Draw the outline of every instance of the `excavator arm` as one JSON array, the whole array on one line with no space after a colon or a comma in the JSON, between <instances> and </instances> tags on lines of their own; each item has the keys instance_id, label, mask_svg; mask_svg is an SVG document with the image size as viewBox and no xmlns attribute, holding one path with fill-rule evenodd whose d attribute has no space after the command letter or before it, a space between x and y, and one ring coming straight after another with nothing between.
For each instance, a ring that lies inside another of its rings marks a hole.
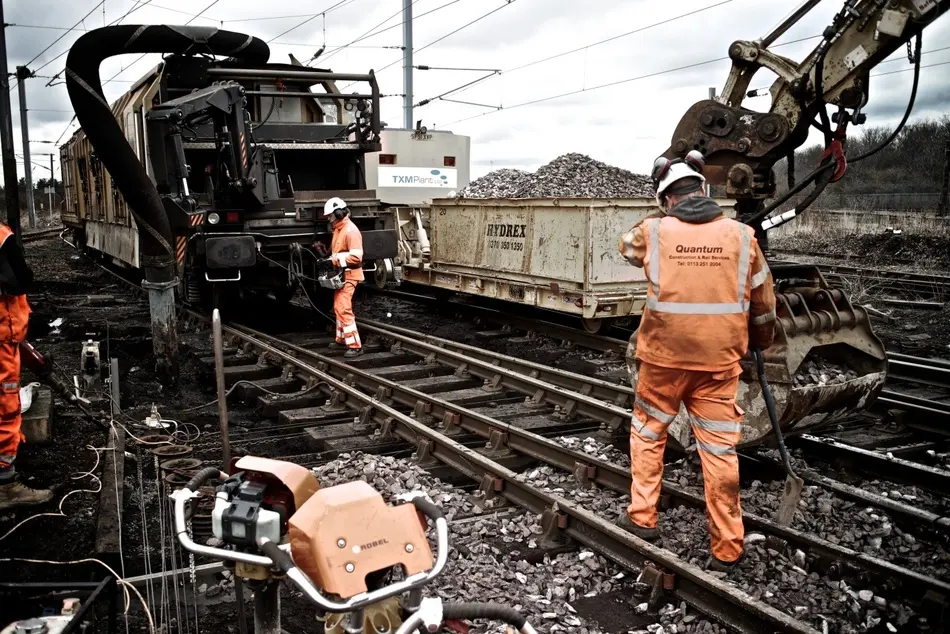
<instances>
[{"instance_id":1,"label":"excavator arm","mask_svg":"<svg viewBox=\"0 0 950 634\"><path fill-rule=\"evenodd\" d=\"M861 111L869 101L869 72L905 44L910 52L910 41L950 8L949 0L846 0L812 51L801 63L775 53L768 47L815 8L822 0L808 0L764 38L752 41L735 41L728 49L733 65L718 100L703 100L693 105L677 125L666 158L678 158L695 148L704 154L708 165L704 173L709 184L725 186L728 196L737 200L741 219L754 224L789 198L785 197L764 208L764 201L775 196L774 165L806 142L811 125L824 131L829 160L820 174L809 175L821 188L843 175L843 151L834 156L830 146L836 141L843 145L847 123L862 124L866 118ZM754 76L762 67L778 75L770 89L771 105L768 112L760 113L742 107ZM832 130L826 111L826 104L839 106L833 120L839 128ZM795 191L801 191L810 182L799 182ZM832 176L831 162L838 164Z\"/></svg>"},{"instance_id":2,"label":"excavator arm","mask_svg":"<svg viewBox=\"0 0 950 634\"><path fill-rule=\"evenodd\" d=\"M826 186L842 177L848 164L870 155L846 157L845 146L848 125L865 123L863 109L869 101L869 73L876 65L917 37L914 59L919 73L921 31L950 9L950 0L844 0L840 10L819 37L818 45L800 62L777 54L769 47L817 6L821 0L804 0L800 7L765 37L752 41L735 41L728 49L733 64L720 97L695 103L679 121L664 157L678 159L695 149L705 156L704 176L710 185L725 187L727 197L735 200L739 220L754 227L760 246L767 252L767 229L793 218L817 198ZM882 343L872 330L866 309L852 304L843 290L830 286L816 266L770 262L776 297L775 343L764 352L765 371L777 408L778 422L784 434L806 432L817 426L840 420L871 404L883 388L888 360ZM737 400L745 412L741 445L766 442L774 435L753 360L746 358ZM789 190L777 197L773 166L804 144L813 125L823 132L826 148L818 166L794 183L792 160L789 164ZM771 103L768 112L756 112L742 106L756 73L765 67L777 76L770 89ZM809 383L808 375L815 372L811 362L847 369L849 379L835 384ZM687 447L690 422L682 412L668 428L673 442ZM769 215L809 186L809 193L796 202L796 208L778 215ZM828 103L839 107L832 117L827 114ZM916 78L907 113L912 109L917 83Z\"/></svg>"}]
</instances>

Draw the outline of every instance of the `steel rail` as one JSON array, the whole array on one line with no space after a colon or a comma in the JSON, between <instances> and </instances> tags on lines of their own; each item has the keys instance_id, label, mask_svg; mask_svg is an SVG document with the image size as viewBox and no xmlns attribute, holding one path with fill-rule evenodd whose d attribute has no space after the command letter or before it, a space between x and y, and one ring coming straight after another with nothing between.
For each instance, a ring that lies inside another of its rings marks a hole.
<instances>
[{"instance_id":1,"label":"steel rail","mask_svg":"<svg viewBox=\"0 0 950 634\"><path fill-rule=\"evenodd\" d=\"M607 353L615 353L622 358L626 351L628 341L591 333L568 326L551 322L519 316L478 305L444 300L433 296L410 293L403 291L372 289L376 293L415 302L423 302L441 306L452 305L462 308L469 313L475 313L486 320L501 324L509 324L518 329L542 334L573 343L589 349Z\"/></svg>"},{"instance_id":2,"label":"steel rail","mask_svg":"<svg viewBox=\"0 0 950 634\"><path fill-rule=\"evenodd\" d=\"M807 434L795 437L795 442L814 454L823 454L834 459L847 458L862 465L870 475L885 477L889 480L907 483L940 494L946 494L950 489L950 471L932 467L845 444L829 438L819 437Z\"/></svg>"},{"instance_id":3,"label":"steel rail","mask_svg":"<svg viewBox=\"0 0 950 634\"><path fill-rule=\"evenodd\" d=\"M403 335L397 341L404 342L408 339L405 347L419 352L423 356L428 353L429 347L414 344L424 342L438 347L456 351L496 366L499 366L549 382L564 388L610 402L618 403L622 401L628 406L635 393L631 387L602 381L582 375L490 351L465 344L403 328L367 320L363 320L360 327L375 332L384 337L391 337L391 332ZM828 489L843 498L871 504L912 521L930 524L942 530L950 530L950 517L943 517L934 513L859 489L820 475L807 472L799 474L808 482ZM762 459L741 451L738 456L743 463L762 464ZM584 384L591 384L590 388L584 388Z\"/></svg>"},{"instance_id":4,"label":"steel rail","mask_svg":"<svg viewBox=\"0 0 950 634\"><path fill-rule=\"evenodd\" d=\"M950 389L950 362L939 359L930 359L897 353L887 352L888 362L887 378Z\"/></svg>"},{"instance_id":5,"label":"steel rail","mask_svg":"<svg viewBox=\"0 0 950 634\"><path fill-rule=\"evenodd\" d=\"M615 402L619 399L609 383L580 377L584 382L551 368L546 369L549 376L565 382L574 382L574 386L562 387L555 382L520 372L507 366L516 365L513 359L487 353L490 361L468 351L459 352L418 339L417 332L412 336L401 334L392 329L363 321L361 325L365 330L382 335L397 342L397 348L406 348L426 358L463 369L496 387L504 385L524 394L533 394L532 400L539 405L547 402L559 406L568 416L579 415L599 421L611 430L622 429L623 421L629 418L630 412L626 407L632 400L624 394L624 402L615 404L584 392L593 390L596 382L603 395L611 390ZM536 364L531 370L540 373L544 367Z\"/></svg>"},{"instance_id":6,"label":"steel rail","mask_svg":"<svg viewBox=\"0 0 950 634\"><path fill-rule=\"evenodd\" d=\"M248 338L272 347L281 346L294 353L316 360L321 371L339 373L350 388L360 388L408 407L413 407L417 416L430 416L440 421L438 429L448 436L459 433L462 429L488 439L494 448L512 450L535 458L574 474L582 481L590 481L620 493L628 493L632 484L629 470L578 451L570 449L530 431L489 417L350 366L344 362L283 341L275 337L240 326L234 328ZM887 577L900 579L906 586L950 596L950 585L875 557L860 553L793 529L780 526L760 516L743 511L744 524L771 534L823 557L850 563L866 571ZM690 506L705 509L705 497L692 494L671 482L663 481L662 492ZM431 454L431 447L424 447L420 454Z\"/></svg>"},{"instance_id":7,"label":"steel rail","mask_svg":"<svg viewBox=\"0 0 950 634\"><path fill-rule=\"evenodd\" d=\"M825 273L842 277L855 277L911 286L925 290L943 292L950 290L950 276L881 269L872 269L847 265L829 264L816 264L817 268Z\"/></svg>"},{"instance_id":8,"label":"steel rail","mask_svg":"<svg viewBox=\"0 0 950 634\"><path fill-rule=\"evenodd\" d=\"M57 227L53 228L31 232L25 232L21 234L21 240L23 243L27 243L57 236L64 231L65 227Z\"/></svg>"},{"instance_id":9,"label":"steel rail","mask_svg":"<svg viewBox=\"0 0 950 634\"><path fill-rule=\"evenodd\" d=\"M637 570L648 562L655 562L675 573L674 594L702 612L739 631L752 633L776 631L799 634L817 634L817 630L760 601L672 554L632 535L562 497L543 492L525 483L519 475L487 457L399 411L383 401L389 394L367 395L358 389L362 384L390 385L394 402L397 396L411 394L414 401L435 403L438 399L391 383L335 360L280 341L272 346L273 337L235 326L225 326L223 330L251 345L271 359L291 365L304 374L325 381L328 386L360 404L390 434L394 434L418 447L420 453L450 466L478 482L489 482L493 491L531 512L548 515L562 532L628 569ZM511 443L511 439L535 435L488 418L498 430L509 430L509 447L520 450L519 444L527 449L556 444L537 436L535 443ZM319 366L310 365L296 355L320 358ZM331 367L344 373L345 380L336 379L327 372ZM463 409L446 404L454 413ZM486 419L472 412L473 420Z\"/></svg>"},{"instance_id":10,"label":"steel rail","mask_svg":"<svg viewBox=\"0 0 950 634\"><path fill-rule=\"evenodd\" d=\"M622 408L631 408L636 391L628 386L615 383L487 350L466 344L400 327L361 318L360 328L364 329L401 342L403 347L413 350L431 351L433 347L442 350L451 350L465 355L466 363L470 359L476 359L494 367L499 367L541 380L541 381L610 403Z\"/></svg>"}]
</instances>

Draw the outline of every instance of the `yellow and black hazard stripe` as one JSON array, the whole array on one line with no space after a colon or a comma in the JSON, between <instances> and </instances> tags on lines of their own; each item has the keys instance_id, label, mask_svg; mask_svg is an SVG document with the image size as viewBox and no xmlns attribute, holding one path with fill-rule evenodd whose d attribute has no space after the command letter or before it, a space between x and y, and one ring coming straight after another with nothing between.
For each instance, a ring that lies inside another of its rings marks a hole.
<instances>
[{"instance_id":1,"label":"yellow and black hazard stripe","mask_svg":"<svg viewBox=\"0 0 950 634\"><path fill-rule=\"evenodd\" d=\"M242 157L242 163L245 170L247 170L248 166L247 151L247 147L245 141L245 133L242 131L239 136L240 136L241 153Z\"/></svg>"},{"instance_id":2,"label":"yellow and black hazard stripe","mask_svg":"<svg viewBox=\"0 0 950 634\"><path fill-rule=\"evenodd\" d=\"M189 222L190 226L195 227L199 226L202 224L204 217L204 213L197 213L199 214L194 214L189 217Z\"/></svg>"}]
</instances>

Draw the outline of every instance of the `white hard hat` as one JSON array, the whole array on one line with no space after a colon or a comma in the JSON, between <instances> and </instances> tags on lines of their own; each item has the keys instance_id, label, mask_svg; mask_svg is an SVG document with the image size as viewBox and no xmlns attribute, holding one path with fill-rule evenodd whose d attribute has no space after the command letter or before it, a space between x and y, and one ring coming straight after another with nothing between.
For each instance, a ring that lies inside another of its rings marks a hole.
<instances>
[{"instance_id":1,"label":"white hard hat","mask_svg":"<svg viewBox=\"0 0 950 634\"><path fill-rule=\"evenodd\" d=\"M325 202L324 208L323 217L330 216L335 210L346 208L346 204L344 200L338 197L334 197Z\"/></svg>"},{"instance_id":2,"label":"white hard hat","mask_svg":"<svg viewBox=\"0 0 950 634\"><path fill-rule=\"evenodd\" d=\"M683 163L674 163L660 181L657 185L657 190L656 195L659 197L674 183L679 180L689 178L699 179L701 186L705 184L705 179L703 175L697 172L687 164Z\"/></svg>"},{"instance_id":3,"label":"white hard hat","mask_svg":"<svg viewBox=\"0 0 950 634\"><path fill-rule=\"evenodd\" d=\"M705 160L700 152L692 150L684 158L672 161L662 156L656 159L651 177L656 187L656 196L658 200L664 192L676 181L686 178L693 178L699 180L701 188L706 183L702 172L705 166Z\"/></svg>"}]
</instances>

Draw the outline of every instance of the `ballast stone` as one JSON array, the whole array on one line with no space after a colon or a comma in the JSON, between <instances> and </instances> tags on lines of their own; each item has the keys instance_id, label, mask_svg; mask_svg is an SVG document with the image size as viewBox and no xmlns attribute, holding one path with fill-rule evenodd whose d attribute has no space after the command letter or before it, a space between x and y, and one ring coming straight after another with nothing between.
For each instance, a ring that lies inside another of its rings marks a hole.
<instances>
[{"instance_id":1,"label":"ballast stone","mask_svg":"<svg viewBox=\"0 0 950 634\"><path fill-rule=\"evenodd\" d=\"M651 180L646 176L606 164L579 153L569 153L556 158L533 173L514 169L495 170L472 182L458 193L458 198L630 198L653 197L654 189Z\"/></svg>"}]
</instances>

